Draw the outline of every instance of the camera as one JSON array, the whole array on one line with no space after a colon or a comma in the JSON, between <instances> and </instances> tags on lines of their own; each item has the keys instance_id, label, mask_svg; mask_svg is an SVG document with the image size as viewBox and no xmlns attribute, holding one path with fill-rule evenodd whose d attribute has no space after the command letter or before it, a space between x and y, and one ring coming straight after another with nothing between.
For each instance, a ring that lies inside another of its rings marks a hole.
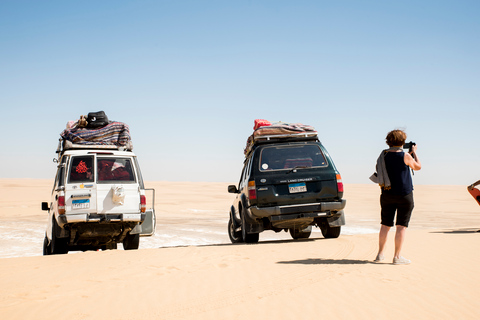
<instances>
[{"instance_id":1,"label":"camera","mask_svg":"<svg viewBox=\"0 0 480 320\"><path fill-rule=\"evenodd\" d=\"M409 153L412 152L412 148L415 144L416 146L416 143L411 141L407 143L406 142L403 146L403 149L409 149Z\"/></svg>"}]
</instances>

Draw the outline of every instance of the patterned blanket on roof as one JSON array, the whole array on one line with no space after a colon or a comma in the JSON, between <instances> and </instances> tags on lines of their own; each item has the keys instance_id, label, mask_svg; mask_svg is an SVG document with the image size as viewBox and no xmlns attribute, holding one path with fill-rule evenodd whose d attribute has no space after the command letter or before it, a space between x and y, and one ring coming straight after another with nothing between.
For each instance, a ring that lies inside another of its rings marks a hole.
<instances>
[{"instance_id":1,"label":"patterned blanket on roof","mask_svg":"<svg viewBox=\"0 0 480 320\"><path fill-rule=\"evenodd\" d=\"M104 127L96 129L84 128L80 128L66 129L60 134L63 139L70 141L75 144L92 145L107 145L126 146L131 139L129 128L125 123L112 121Z\"/></svg>"},{"instance_id":2,"label":"patterned blanket on roof","mask_svg":"<svg viewBox=\"0 0 480 320\"><path fill-rule=\"evenodd\" d=\"M254 132L248 137L246 145L244 149L244 153L245 155L249 154L253 147L255 139L264 136L272 136L279 135L277 136L299 133L306 133L304 132L312 133L316 133L315 128L309 125L305 125L300 123L292 123L277 122L254 128Z\"/></svg>"},{"instance_id":3,"label":"patterned blanket on roof","mask_svg":"<svg viewBox=\"0 0 480 320\"><path fill-rule=\"evenodd\" d=\"M292 123L294 124L279 122L277 123L273 123L268 126L263 126L258 128L254 130L253 136L258 137L268 135L279 135L299 133L306 132L315 132L315 130L312 126L306 125L299 123Z\"/></svg>"}]
</instances>

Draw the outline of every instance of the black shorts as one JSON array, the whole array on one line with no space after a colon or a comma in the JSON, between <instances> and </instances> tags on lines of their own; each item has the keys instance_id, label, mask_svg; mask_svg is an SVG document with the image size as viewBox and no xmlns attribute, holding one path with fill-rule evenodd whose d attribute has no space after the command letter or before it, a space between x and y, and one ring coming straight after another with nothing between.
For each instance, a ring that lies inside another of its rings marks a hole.
<instances>
[{"instance_id":1,"label":"black shorts","mask_svg":"<svg viewBox=\"0 0 480 320\"><path fill-rule=\"evenodd\" d=\"M412 211L414 207L413 192L409 194L404 196L398 195L393 195L386 193L382 193L380 198L381 208L381 224L386 226L393 227L394 225L394 221L395 213L397 214L396 221L395 225L398 225L408 227Z\"/></svg>"}]
</instances>

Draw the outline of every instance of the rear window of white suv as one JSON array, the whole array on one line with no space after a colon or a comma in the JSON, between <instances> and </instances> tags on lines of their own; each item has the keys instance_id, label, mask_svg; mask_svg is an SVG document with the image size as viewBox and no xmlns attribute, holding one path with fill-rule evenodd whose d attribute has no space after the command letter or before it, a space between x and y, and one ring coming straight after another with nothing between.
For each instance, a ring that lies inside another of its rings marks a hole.
<instances>
[{"instance_id":1,"label":"rear window of white suv","mask_svg":"<svg viewBox=\"0 0 480 320\"><path fill-rule=\"evenodd\" d=\"M97 157L97 183L110 183L116 181L121 181L122 183L135 182L135 177L131 159L129 158L101 157Z\"/></svg>"},{"instance_id":2,"label":"rear window of white suv","mask_svg":"<svg viewBox=\"0 0 480 320\"><path fill-rule=\"evenodd\" d=\"M70 183L90 182L94 182L93 161L93 156L76 156L72 158L70 167L69 178Z\"/></svg>"}]
</instances>

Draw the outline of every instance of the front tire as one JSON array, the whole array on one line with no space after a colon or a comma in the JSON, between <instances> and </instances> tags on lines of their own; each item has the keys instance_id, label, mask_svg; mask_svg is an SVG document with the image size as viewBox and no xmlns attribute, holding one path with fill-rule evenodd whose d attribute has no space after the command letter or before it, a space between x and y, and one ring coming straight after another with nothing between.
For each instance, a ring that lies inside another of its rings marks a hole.
<instances>
[{"instance_id":1,"label":"front tire","mask_svg":"<svg viewBox=\"0 0 480 320\"><path fill-rule=\"evenodd\" d=\"M101 246L100 249L104 251L107 250L116 250L117 248L117 244L116 242L112 242L106 245Z\"/></svg>"},{"instance_id":2,"label":"front tire","mask_svg":"<svg viewBox=\"0 0 480 320\"><path fill-rule=\"evenodd\" d=\"M133 234L127 233L123 241L123 244L124 250L135 250L139 248L139 243L140 235L138 234Z\"/></svg>"}]
</instances>

